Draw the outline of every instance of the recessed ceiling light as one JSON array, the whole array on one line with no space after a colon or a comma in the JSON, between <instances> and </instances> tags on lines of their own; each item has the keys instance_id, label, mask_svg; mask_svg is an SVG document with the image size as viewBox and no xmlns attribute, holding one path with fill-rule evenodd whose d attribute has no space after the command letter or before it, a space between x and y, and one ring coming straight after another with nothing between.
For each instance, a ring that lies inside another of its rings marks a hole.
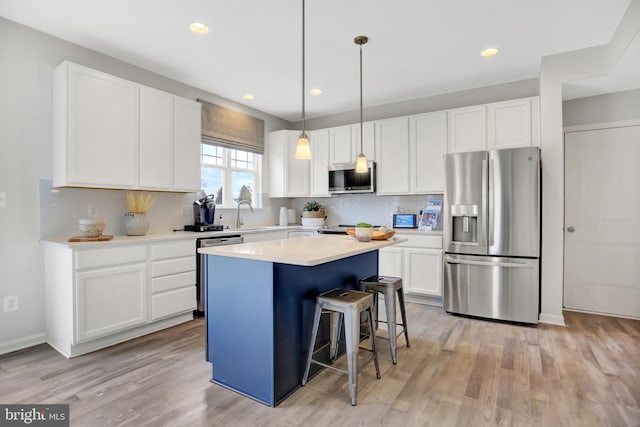
<instances>
[{"instance_id":1,"label":"recessed ceiling light","mask_svg":"<svg viewBox=\"0 0 640 427\"><path fill-rule=\"evenodd\" d=\"M254 96L250 94L247 94L243 96L243 99L248 100L253 100L254 98Z\"/></svg>"},{"instance_id":2,"label":"recessed ceiling light","mask_svg":"<svg viewBox=\"0 0 640 427\"><path fill-rule=\"evenodd\" d=\"M200 23L195 22L190 24L190 30L194 32L200 34L205 34L209 32L209 28L206 24Z\"/></svg>"},{"instance_id":3,"label":"recessed ceiling light","mask_svg":"<svg viewBox=\"0 0 640 427\"><path fill-rule=\"evenodd\" d=\"M486 57L490 57L495 55L498 53L498 49L494 48L490 48L486 49L481 52L481 56Z\"/></svg>"},{"instance_id":4,"label":"recessed ceiling light","mask_svg":"<svg viewBox=\"0 0 640 427\"><path fill-rule=\"evenodd\" d=\"M312 95L319 95L323 92L319 89L312 89L308 92Z\"/></svg>"}]
</instances>

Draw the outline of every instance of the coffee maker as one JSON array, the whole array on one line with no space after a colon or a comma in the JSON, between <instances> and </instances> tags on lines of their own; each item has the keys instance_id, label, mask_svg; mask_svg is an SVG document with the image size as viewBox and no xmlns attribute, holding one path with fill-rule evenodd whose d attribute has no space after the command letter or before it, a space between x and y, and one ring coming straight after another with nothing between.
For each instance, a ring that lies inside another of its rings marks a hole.
<instances>
[{"instance_id":1,"label":"coffee maker","mask_svg":"<svg viewBox=\"0 0 640 427\"><path fill-rule=\"evenodd\" d=\"M184 230L187 231L218 231L222 230L222 225L214 224L215 216L215 196L211 194L194 201L193 205L194 213L194 225L185 225Z\"/></svg>"}]
</instances>

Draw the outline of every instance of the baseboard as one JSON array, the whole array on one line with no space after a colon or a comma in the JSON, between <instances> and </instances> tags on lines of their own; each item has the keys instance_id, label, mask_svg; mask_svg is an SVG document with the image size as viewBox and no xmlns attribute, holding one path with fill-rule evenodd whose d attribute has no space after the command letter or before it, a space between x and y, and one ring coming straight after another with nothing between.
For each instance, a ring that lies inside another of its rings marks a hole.
<instances>
[{"instance_id":1,"label":"baseboard","mask_svg":"<svg viewBox=\"0 0 640 427\"><path fill-rule=\"evenodd\" d=\"M40 333L10 341L2 343L0 343L0 355L6 354L41 344L46 342L46 333Z\"/></svg>"},{"instance_id":2,"label":"baseboard","mask_svg":"<svg viewBox=\"0 0 640 427\"><path fill-rule=\"evenodd\" d=\"M563 315L559 314L541 313L539 317L539 323L550 324L560 326L566 326Z\"/></svg>"}]
</instances>

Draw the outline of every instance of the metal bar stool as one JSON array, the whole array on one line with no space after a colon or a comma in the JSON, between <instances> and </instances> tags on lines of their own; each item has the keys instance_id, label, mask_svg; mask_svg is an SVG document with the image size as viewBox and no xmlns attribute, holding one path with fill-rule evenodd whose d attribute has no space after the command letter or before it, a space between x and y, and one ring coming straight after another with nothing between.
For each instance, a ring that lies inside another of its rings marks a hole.
<instances>
[{"instance_id":1,"label":"metal bar stool","mask_svg":"<svg viewBox=\"0 0 640 427\"><path fill-rule=\"evenodd\" d=\"M408 337L406 316L403 291L401 278L386 276L372 276L360 280L360 286L362 290L373 293L374 297L374 317L377 330L378 322L387 323L391 356L393 364L397 363L397 332L397 326L402 326L401 335L404 331L406 346L410 347L409 337ZM378 293L384 294L387 321L378 320ZM396 295L399 303L402 320L401 324L396 323Z\"/></svg>"},{"instance_id":2,"label":"metal bar stool","mask_svg":"<svg viewBox=\"0 0 640 427\"><path fill-rule=\"evenodd\" d=\"M376 350L372 311L373 305L373 299L372 294L354 290L334 289L318 296L314 314L313 331L309 348L305 372L302 381L302 386L306 384L312 362L319 365L344 373L348 375L351 404L356 405L358 363L358 354L360 338L360 313L366 310L367 316L374 364L377 378L381 379ZM314 350L321 316L327 313L331 315L330 357L334 361L338 352L338 341L340 334L340 326L344 318L348 370L346 371L313 359L313 355L327 346L326 344Z\"/></svg>"}]
</instances>

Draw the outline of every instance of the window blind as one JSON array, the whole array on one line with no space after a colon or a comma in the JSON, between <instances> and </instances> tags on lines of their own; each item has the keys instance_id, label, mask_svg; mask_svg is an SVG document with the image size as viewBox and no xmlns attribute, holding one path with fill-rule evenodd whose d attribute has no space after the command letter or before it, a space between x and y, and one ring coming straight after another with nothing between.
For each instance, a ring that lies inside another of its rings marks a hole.
<instances>
[{"instance_id":1,"label":"window blind","mask_svg":"<svg viewBox=\"0 0 640 427\"><path fill-rule=\"evenodd\" d=\"M259 154L264 154L264 121L255 117L198 99L202 106L201 112L202 116L202 142L223 146L229 148L241 150Z\"/></svg>"}]
</instances>

